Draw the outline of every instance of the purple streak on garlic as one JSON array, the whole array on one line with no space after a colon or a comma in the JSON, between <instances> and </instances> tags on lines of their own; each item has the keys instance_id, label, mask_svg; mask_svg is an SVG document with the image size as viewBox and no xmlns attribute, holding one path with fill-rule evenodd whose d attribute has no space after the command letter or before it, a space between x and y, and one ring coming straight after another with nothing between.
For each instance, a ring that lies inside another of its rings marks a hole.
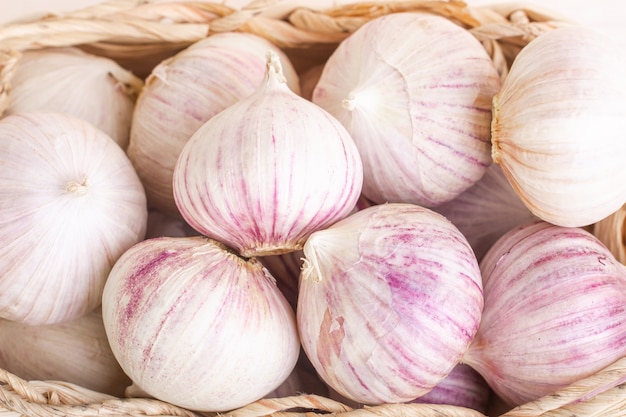
<instances>
[{"instance_id":1,"label":"purple streak on garlic","mask_svg":"<svg viewBox=\"0 0 626 417\"><path fill-rule=\"evenodd\" d=\"M203 237L145 239L127 251L115 265L105 286L102 305L104 323L112 350L124 370L141 389L151 396L185 408L201 411L224 411L240 407L263 397L281 385L294 369L300 349L294 313L276 286L269 272L254 258L246 260L234 254L220 243Z\"/></svg>"},{"instance_id":2,"label":"purple streak on garlic","mask_svg":"<svg viewBox=\"0 0 626 417\"><path fill-rule=\"evenodd\" d=\"M432 209L448 218L463 233L472 247L479 261L498 238L514 227L537 219L523 203L506 178L497 164L492 164L482 178L473 186L454 199Z\"/></svg>"},{"instance_id":3,"label":"purple streak on garlic","mask_svg":"<svg viewBox=\"0 0 626 417\"><path fill-rule=\"evenodd\" d=\"M370 207L357 212L326 229L313 233L304 245L305 263L301 276L297 315L302 345L312 363L322 378L331 388L350 400L366 404L410 401L430 391L456 366L477 330L483 304L480 274L477 261L466 239L448 220L433 211L411 204L390 203Z\"/></svg>"},{"instance_id":4,"label":"purple streak on garlic","mask_svg":"<svg viewBox=\"0 0 626 417\"><path fill-rule=\"evenodd\" d=\"M436 386L428 393L410 402L418 403L435 404L445 404L468 408L476 410L486 414L491 392L489 386L483 377L470 366L460 363Z\"/></svg>"},{"instance_id":5,"label":"purple streak on garlic","mask_svg":"<svg viewBox=\"0 0 626 417\"><path fill-rule=\"evenodd\" d=\"M9 104L4 115L36 111L50 111L67 113L87 121L104 131L124 150L128 145L133 112L136 98L143 87L143 81L111 59L90 54L73 47L65 47L23 51L14 74L10 79Z\"/></svg>"},{"instance_id":6,"label":"purple streak on garlic","mask_svg":"<svg viewBox=\"0 0 626 417\"><path fill-rule=\"evenodd\" d=\"M586 27L572 26L549 31L530 42L516 57L499 93L494 97L493 108L492 142L493 159L501 168L522 200L535 215L543 220L560 226L577 227L589 225L602 219L620 208L626 201L626 171L623 166L626 153L626 77L626 58L614 40L603 34Z\"/></svg>"},{"instance_id":7,"label":"purple streak on garlic","mask_svg":"<svg viewBox=\"0 0 626 417\"><path fill-rule=\"evenodd\" d=\"M253 95L231 106L212 118L195 133L182 150L174 172L174 196L181 214L192 227L207 236L225 243L246 257L284 253L301 249L308 236L313 232L326 227L349 214L360 195L362 183L362 166L358 150L345 128L323 109L295 94L285 84L279 57L269 51L266 78Z\"/></svg>"},{"instance_id":8,"label":"purple streak on garlic","mask_svg":"<svg viewBox=\"0 0 626 417\"><path fill-rule=\"evenodd\" d=\"M110 269L122 253L145 237L147 217L146 200L141 183L125 153L108 135L88 122L66 114L35 112L9 115L0 120L0 237L5 244L0 247L0 317L34 325L52 324L75 319L93 310L100 304L102 291Z\"/></svg>"},{"instance_id":9,"label":"purple streak on garlic","mask_svg":"<svg viewBox=\"0 0 626 417\"><path fill-rule=\"evenodd\" d=\"M435 15L415 13L393 13L368 22L342 42L328 60L313 93L312 101L330 112L348 129L360 149L364 167L363 193L374 202L404 202L433 207L454 198L481 178L491 161L490 144L491 100L501 85L496 68L480 42L467 31L447 19Z\"/></svg>"},{"instance_id":10,"label":"purple streak on garlic","mask_svg":"<svg viewBox=\"0 0 626 417\"><path fill-rule=\"evenodd\" d=\"M514 228L495 243L480 263L484 284L484 310L480 327L462 362L477 370L486 380L497 395L510 405L518 405L548 395L598 371L626 354L626 266L620 264L599 240L583 229L561 227L541 221Z\"/></svg>"},{"instance_id":11,"label":"purple streak on garlic","mask_svg":"<svg viewBox=\"0 0 626 417\"><path fill-rule=\"evenodd\" d=\"M173 172L180 152L189 139L202 124L227 107L252 94L263 80L266 72L265 56L269 48L280 56L289 88L298 94L299 90L298 77L288 58L282 51L262 37L244 33L222 33L212 35L191 45L176 55L163 61L153 69L137 101L133 117L128 154L144 184L150 206L170 215L180 216L173 197L172 184Z\"/></svg>"}]
</instances>

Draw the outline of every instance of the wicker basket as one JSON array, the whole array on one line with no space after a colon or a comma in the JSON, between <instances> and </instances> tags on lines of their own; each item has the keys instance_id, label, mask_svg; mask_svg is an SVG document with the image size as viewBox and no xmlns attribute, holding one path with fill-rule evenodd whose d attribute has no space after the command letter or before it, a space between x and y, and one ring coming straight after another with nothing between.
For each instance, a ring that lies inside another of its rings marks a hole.
<instances>
[{"instance_id":1,"label":"wicker basket","mask_svg":"<svg viewBox=\"0 0 626 417\"><path fill-rule=\"evenodd\" d=\"M300 73L317 64L323 63L341 40L370 19L390 13L406 11L426 11L446 17L469 31L481 41L496 65L501 76L505 77L512 60L529 41L544 32L571 22L554 14L515 4L506 4L474 8L460 1L413 0L353 3L322 10L291 6L287 0L257 0L240 9L233 9L217 3L158 0L113 0L60 16L47 16L35 21L21 22L0 27L0 115L6 107L11 78L21 51L52 46L77 46L89 52L112 58L141 77L145 77L158 62L206 36L219 32L242 31L259 35L273 42L285 51ZM118 398L59 381L26 381L0 368L0 417L19 416L208 416L214 414L192 412L155 399L143 398ZM626 357L598 373L554 394L498 414L503 417L558 416L626 416ZM235 417L279 416L284 417L333 415L348 417L373 416L441 416L470 416L485 417L482 413L461 407L429 404L389 404L355 409L325 397L304 394L296 396L261 400L226 414Z\"/></svg>"}]
</instances>

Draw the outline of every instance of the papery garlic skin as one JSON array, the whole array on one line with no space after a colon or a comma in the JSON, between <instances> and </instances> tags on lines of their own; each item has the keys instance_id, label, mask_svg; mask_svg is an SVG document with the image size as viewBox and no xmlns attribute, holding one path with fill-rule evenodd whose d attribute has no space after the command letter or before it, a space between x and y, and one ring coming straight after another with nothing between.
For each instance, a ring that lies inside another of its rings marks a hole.
<instances>
[{"instance_id":1,"label":"papery garlic skin","mask_svg":"<svg viewBox=\"0 0 626 417\"><path fill-rule=\"evenodd\" d=\"M111 59L90 54L73 47L39 49L37 50L23 51L13 75L10 80L10 88L9 103L4 115L26 112L39 111L63 112L87 121L101 129L118 143L121 148L126 149L129 141L131 122L136 98L143 86L143 81Z\"/></svg>"},{"instance_id":2,"label":"papery garlic skin","mask_svg":"<svg viewBox=\"0 0 626 417\"><path fill-rule=\"evenodd\" d=\"M474 185L451 201L438 206L432 209L443 215L457 227L468 240L474 251L479 262L485 254L497 239L514 227L538 219L523 203L504 175L499 165L492 164L481 179Z\"/></svg>"},{"instance_id":3,"label":"papery garlic skin","mask_svg":"<svg viewBox=\"0 0 626 417\"><path fill-rule=\"evenodd\" d=\"M9 115L0 120L0 238L5 243L0 249L0 318L36 325L50 324L75 319L91 311L100 304L103 285L113 264L126 249L144 238L147 218L146 199L141 183L123 150L107 135L87 122L67 114L34 112Z\"/></svg>"},{"instance_id":4,"label":"papery garlic skin","mask_svg":"<svg viewBox=\"0 0 626 417\"><path fill-rule=\"evenodd\" d=\"M301 249L308 236L313 232L326 227L347 215L354 207L361 191L363 172L359 153L351 137L342 125L328 113L316 105L292 92L284 82L279 57L270 52L268 56L266 77L254 94L229 107L212 118L196 131L181 152L174 173L173 186L176 203L184 219L200 233L225 243L246 257L279 254Z\"/></svg>"},{"instance_id":5,"label":"papery garlic skin","mask_svg":"<svg viewBox=\"0 0 626 417\"><path fill-rule=\"evenodd\" d=\"M433 211L411 204L390 203L361 210L325 229L311 234L304 247L305 263L301 276L297 315L302 345L308 357L324 381L335 391L350 400L365 404L405 402L425 394L444 379L458 362L478 329L483 305L480 274L477 261L466 239L448 220Z\"/></svg>"},{"instance_id":6,"label":"papery garlic skin","mask_svg":"<svg viewBox=\"0 0 626 417\"><path fill-rule=\"evenodd\" d=\"M221 244L203 237L145 239L127 251L114 266L105 287L102 306L105 328L113 351L123 369L142 390L154 397L188 409L203 411L224 411L240 407L259 399L275 389L286 380L295 366L300 350L294 313L276 287L272 277L255 259L246 260L232 253Z\"/></svg>"},{"instance_id":7,"label":"papery garlic skin","mask_svg":"<svg viewBox=\"0 0 626 417\"><path fill-rule=\"evenodd\" d=\"M455 197L479 180L491 162L490 145L491 101L500 86L500 79L492 61L481 44L469 32L445 18L422 13L394 13L370 21L345 39L328 59L313 93L312 101L333 114L348 130L357 144L364 163L364 178L363 193L375 203L394 202L413 203L428 207L434 207Z\"/></svg>"},{"instance_id":8,"label":"papery garlic skin","mask_svg":"<svg viewBox=\"0 0 626 417\"><path fill-rule=\"evenodd\" d=\"M280 56L289 88L299 94L299 81L295 70L284 53L264 38L250 34L233 32L214 34L193 44L174 56L163 61L152 70L137 101L132 123L128 153L145 187L150 206L170 215L181 216L173 198L172 183L173 171L182 148L199 127L212 117L227 107L252 94L265 77L265 58L267 50L272 50Z\"/></svg>"},{"instance_id":9,"label":"papery garlic skin","mask_svg":"<svg viewBox=\"0 0 626 417\"><path fill-rule=\"evenodd\" d=\"M54 380L69 382L99 392L120 397L131 382L117 362L109 346L102 319L101 311L98 309L74 320L58 324L35 326L0 319L0 367L26 380L38 380L47 381Z\"/></svg>"},{"instance_id":10,"label":"papery garlic skin","mask_svg":"<svg viewBox=\"0 0 626 417\"><path fill-rule=\"evenodd\" d=\"M623 139L626 126L626 63L612 39L589 28L574 26L560 28L543 34L524 47L515 59L499 93L494 98L492 136L494 162L499 164L521 199L536 216L555 225L572 227L585 226L600 220L616 210L626 202L626 171L623 167L626 145Z\"/></svg>"},{"instance_id":11,"label":"papery garlic skin","mask_svg":"<svg viewBox=\"0 0 626 417\"><path fill-rule=\"evenodd\" d=\"M593 374L626 355L626 266L618 263L608 249L591 234L580 228L566 228L539 221L514 228L495 243L480 264L484 285L484 309L480 327L462 361L482 374L495 393L511 406L518 405L543 397Z\"/></svg>"}]
</instances>

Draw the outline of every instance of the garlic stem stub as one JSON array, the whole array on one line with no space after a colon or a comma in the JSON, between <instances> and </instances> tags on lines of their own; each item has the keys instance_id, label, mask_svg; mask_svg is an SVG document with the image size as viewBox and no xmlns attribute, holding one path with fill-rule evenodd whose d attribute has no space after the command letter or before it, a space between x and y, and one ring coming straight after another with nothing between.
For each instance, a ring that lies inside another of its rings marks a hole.
<instances>
[{"instance_id":1,"label":"garlic stem stub","mask_svg":"<svg viewBox=\"0 0 626 417\"><path fill-rule=\"evenodd\" d=\"M262 37L251 34L234 32L215 34L196 42L175 55L159 63L151 72L137 101L132 121L128 154L145 186L149 207L173 216L181 217L173 197L172 182L173 172L181 150L189 139L202 124L227 107L252 94L263 80L266 72L266 53L269 48L280 56L288 87L299 94L299 79L287 56L277 47Z\"/></svg>"},{"instance_id":2,"label":"garlic stem stub","mask_svg":"<svg viewBox=\"0 0 626 417\"><path fill-rule=\"evenodd\" d=\"M141 183L124 151L105 133L84 120L63 113L32 112L9 115L0 120L0 236L6 244L0 248L0 318L35 325L51 324L76 319L100 305L103 286L111 268L121 254L145 236L147 220L146 198Z\"/></svg>"},{"instance_id":3,"label":"garlic stem stub","mask_svg":"<svg viewBox=\"0 0 626 417\"><path fill-rule=\"evenodd\" d=\"M481 178L491 162L490 143L491 103L501 84L495 65L480 42L468 31L443 17L424 13L392 13L372 20L345 39L328 59L313 93L312 101L333 114L348 130L357 144L363 160L364 170L363 194L375 203L394 202L412 203L432 208L454 198Z\"/></svg>"},{"instance_id":4,"label":"garlic stem stub","mask_svg":"<svg viewBox=\"0 0 626 417\"><path fill-rule=\"evenodd\" d=\"M111 348L120 365L137 386L151 396L187 409L201 411L224 411L244 406L261 398L279 387L290 375L296 364L300 350L294 312L277 288L269 272L255 259L243 259L220 243L203 237L166 237L144 240L125 252L115 265L106 283L102 303L103 320Z\"/></svg>"},{"instance_id":5,"label":"garlic stem stub","mask_svg":"<svg viewBox=\"0 0 626 417\"><path fill-rule=\"evenodd\" d=\"M175 201L182 216L194 229L229 246L245 257L281 254L301 249L308 236L314 231L325 228L348 215L355 205L361 192L363 173L359 152L346 129L331 115L316 105L297 95L286 86L279 57L269 50L267 57L266 79L261 83L255 93L222 111L200 127L183 148L175 168L173 186Z\"/></svg>"},{"instance_id":6,"label":"garlic stem stub","mask_svg":"<svg viewBox=\"0 0 626 417\"><path fill-rule=\"evenodd\" d=\"M413 204L389 203L363 209L325 229L313 233L304 245L305 263L301 274L297 316L302 346L322 379L334 390L347 399L364 404L407 402L428 393L447 376L458 363L478 328L483 304L481 279L478 263L466 239L446 218L430 210Z\"/></svg>"},{"instance_id":7,"label":"garlic stem stub","mask_svg":"<svg viewBox=\"0 0 626 417\"><path fill-rule=\"evenodd\" d=\"M493 156L524 203L538 217L553 224L570 227L582 227L599 221L620 208L626 201L626 171L623 165L626 155L626 143L623 139L626 125L626 61L613 39L590 28L576 26L555 29L539 36L522 49L515 59L501 89L493 99L492 148Z\"/></svg>"},{"instance_id":8,"label":"garlic stem stub","mask_svg":"<svg viewBox=\"0 0 626 417\"><path fill-rule=\"evenodd\" d=\"M127 149L135 101L144 84L143 81L111 59L87 53L75 47L61 47L22 51L14 73L10 79L9 100L5 115L24 112L41 111L64 112L87 121L101 129L117 142L122 149Z\"/></svg>"},{"instance_id":9,"label":"garlic stem stub","mask_svg":"<svg viewBox=\"0 0 626 417\"><path fill-rule=\"evenodd\" d=\"M484 377L496 394L511 406L519 405L550 394L595 373L626 355L626 269L597 238L583 229L557 226L541 220L514 228L496 242L480 263L484 288L484 309L479 329L462 361L475 369Z\"/></svg>"}]
</instances>

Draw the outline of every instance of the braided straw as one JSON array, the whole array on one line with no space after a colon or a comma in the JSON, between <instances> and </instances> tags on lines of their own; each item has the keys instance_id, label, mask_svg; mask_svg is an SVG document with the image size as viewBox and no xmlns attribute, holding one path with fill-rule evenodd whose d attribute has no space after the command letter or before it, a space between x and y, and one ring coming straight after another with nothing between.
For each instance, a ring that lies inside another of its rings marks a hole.
<instances>
[{"instance_id":1,"label":"braided straw","mask_svg":"<svg viewBox=\"0 0 626 417\"><path fill-rule=\"evenodd\" d=\"M606 218L592 225L590 232L591 231L602 243L603 242L620 263L626 264L626 204L618 210Z\"/></svg>"},{"instance_id":2,"label":"braided straw","mask_svg":"<svg viewBox=\"0 0 626 417\"><path fill-rule=\"evenodd\" d=\"M300 71L323 62L340 42L369 20L394 12L423 11L443 16L471 32L484 46L492 58L501 76L505 77L513 59L528 42L549 30L573 23L552 13L511 3L474 9L457 0L427 0L377 1L348 4L325 9L316 9L292 6L286 0L255 0L240 9L234 9L217 2L191 2L167 0L112 0L63 15L49 15L34 21L14 23L0 27L0 115L6 107L13 73L22 51L59 46L77 46L89 52L112 58L138 75L145 76L161 60L214 33L237 31L255 34L270 40L285 51ZM363 417L486 417L477 411L455 406L424 404L389 404L355 409L324 397L304 394L290 397L260 400L226 414L196 413L150 398L118 398L59 381L26 381L0 368L0 417L114 416L247 417L271 416L275 417L322 416ZM556 393L508 411L502 417L626 416L626 358L611 366Z\"/></svg>"}]
</instances>

